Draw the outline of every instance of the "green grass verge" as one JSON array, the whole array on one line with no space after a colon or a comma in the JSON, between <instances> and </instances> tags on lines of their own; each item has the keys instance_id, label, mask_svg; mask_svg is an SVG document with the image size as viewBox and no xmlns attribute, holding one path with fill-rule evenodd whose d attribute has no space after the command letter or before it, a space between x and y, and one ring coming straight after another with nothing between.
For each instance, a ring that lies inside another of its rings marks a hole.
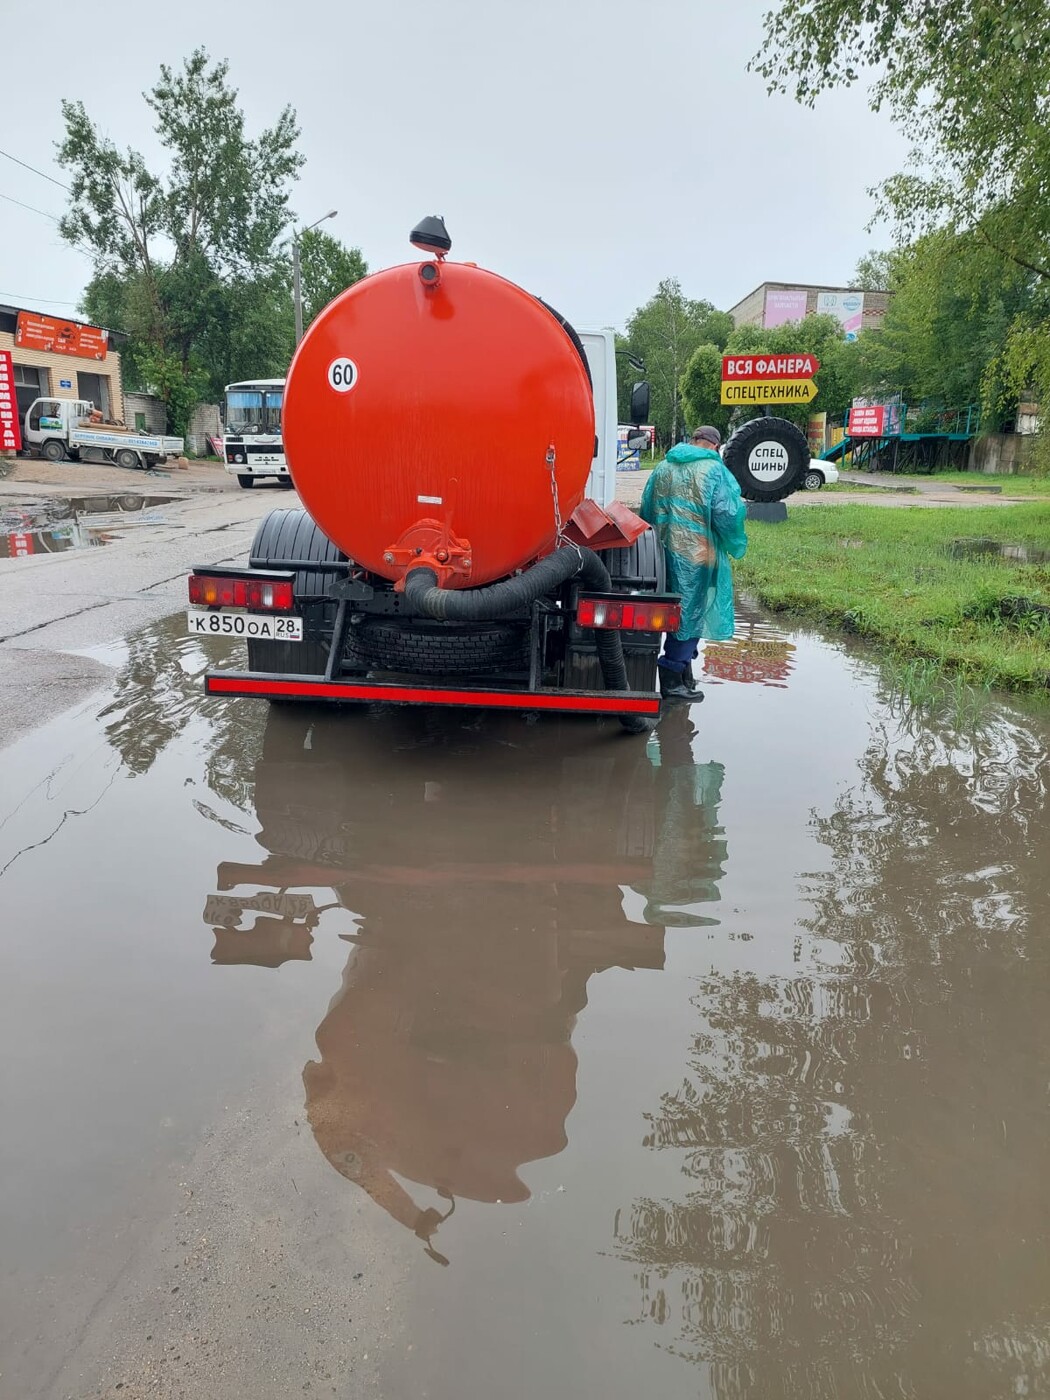
<instances>
[{"instance_id":1,"label":"green grass verge","mask_svg":"<svg viewBox=\"0 0 1050 1400\"><path fill-rule=\"evenodd\" d=\"M1047 550L1050 546L1050 504L1035 503L1009 508L943 508L935 510L894 510L864 505L792 511L784 524L748 523L749 553L735 568L738 583L772 610L797 613L880 643L904 664L922 657L981 685L1033 692L1050 688L1050 617L1030 609L1003 609L1003 600L1023 598L1042 605L1050 604L1050 564L1020 564L997 557L955 558L948 550L954 540L982 538Z\"/></svg>"}]
</instances>

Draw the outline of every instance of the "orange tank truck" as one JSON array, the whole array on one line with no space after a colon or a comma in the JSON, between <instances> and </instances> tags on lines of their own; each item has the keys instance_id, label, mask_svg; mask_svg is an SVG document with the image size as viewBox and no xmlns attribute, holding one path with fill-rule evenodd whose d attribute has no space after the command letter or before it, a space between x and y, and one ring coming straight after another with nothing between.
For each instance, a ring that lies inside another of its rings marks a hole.
<instances>
[{"instance_id":1,"label":"orange tank truck","mask_svg":"<svg viewBox=\"0 0 1050 1400\"><path fill-rule=\"evenodd\" d=\"M282 412L285 453L302 508L274 510L260 523L246 569L197 568L190 577L190 632L246 639L249 669L208 673L207 692L279 703L309 702L422 704L614 715L631 732L646 733L659 711L655 668L661 633L678 626L678 598L666 592L662 554L651 529L613 497L616 453L616 374L611 332L581 334L544 302L490 270L449 260L450 240L441 218L422 220L410 237L425 259L370 275L333 300L308 328L289 369ZM629 417L640 426L648 414L648 384L634 386Z\"/></svg>"}]
</instances>

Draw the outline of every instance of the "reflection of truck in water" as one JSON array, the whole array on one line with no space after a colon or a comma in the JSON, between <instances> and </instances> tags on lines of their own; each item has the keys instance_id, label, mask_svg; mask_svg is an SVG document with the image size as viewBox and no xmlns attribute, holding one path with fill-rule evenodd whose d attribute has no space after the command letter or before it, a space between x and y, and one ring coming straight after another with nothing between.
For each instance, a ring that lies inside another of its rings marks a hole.
<instances>
[{"instance_id":1,"label":"reflection of truck in water","mask_svg":"<svg viewBox=\"0 0 1050 1400\"><path fill-rule=\"evenodd\" d=\"M31 404L25 415L23 443L51 462L57 462L67 458L74 460L100 460L127 469L151 469L172 456L179 456L184 451L184 439L172 436L141 433L113 424L93 423L93 419L101 420L101 414L87 401L39 398Z\"/></svg>"},{"instance_id":2,"label":"reflection of truck in water","mask_svg":"<svg viewBox=\"0 0 1050 1400\"><path fill-rule=\"evenodd\" d=\"M325 927L353 945L341 987L317 1031L318 1058L304 1069L307 1115L319 1146L332 1166L427 1243L456 1199L514 1203L530 1194L518 1171L524 1163L557 1154L566 1146L565 1123L576 1097L575 1019L586 1004L588 979L605 968L662 969L665 927L707 927L727 854L717 815L724 769L692 759L693 724L684 708L667 716L656 733L654 757L634 746L610 745L588 726L541 724L500 735L498 719L475 735L419 714L391 712L363 729L326 717L270 716L253 790L264 858L256 864L223 862L204 914L216 917L214 962L275 965L308 957L323 906L347 911ZM418 1201L413 1185L437 1191L443 1210ZM378 811L397 815L397 847Z\"/></svg>"},{"instance_id":3,"label":"reflection of truck in water","mask_svg":"<svg viewBox=\"0 0 1050 1400\"><path fill-rule=\"evenodd\" d=\"M231 383L226 386L223 446L223 457L226 471L236 476L241 488L252 489L257 479L272 479L285 488L293 487L285 455L281 425L285 379L261 379Z\"/></svg>"},{"instance_id":4,"label":"reflection of truck in water","mask_svg":"<svg viewBox=\"0 0 1050 1400\"><path fill-rule=\"evenodd\" d=\"M445 260L451 243L440 220L428 219L411 236L429 259L368 276L342 294L315 319L298 349L285 386L280 427L291 473L306 510L273 511L260 525L245 569L198 569L190 580L191 632L246 638L249 669L208 673L208 693L289 701L471 706L618 715L632 732L645 732L659 710L655 668L661 633L678 626L678 599L666 594L662 553L650 527L615 499L617 413L614 335L606 330L583 337L543 302L488 270ZM638 424L648 417L648 385L637 384L628 416Z\"/></svg>"}]
</instances>

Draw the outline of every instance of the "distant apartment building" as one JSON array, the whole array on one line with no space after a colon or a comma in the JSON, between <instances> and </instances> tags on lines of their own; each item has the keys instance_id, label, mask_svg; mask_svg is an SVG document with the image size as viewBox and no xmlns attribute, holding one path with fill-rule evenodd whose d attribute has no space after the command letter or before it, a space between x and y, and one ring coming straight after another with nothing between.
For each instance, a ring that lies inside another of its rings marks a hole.
<instances>
[{"instance_id":1,"label":"distant apartment building","mask_svg":"<svg viewBox=\"0 0 1050 1400\"><path fill-rule=\"evenodd\" d=\"M879 329L893 293L887 291L771 282L764 282L729 310L735 326L754 325L768 328L803 319L806 315L821 314L832 315L841 322L846 339L855 339L861 330Z\"/></svg>"}]
</instances>

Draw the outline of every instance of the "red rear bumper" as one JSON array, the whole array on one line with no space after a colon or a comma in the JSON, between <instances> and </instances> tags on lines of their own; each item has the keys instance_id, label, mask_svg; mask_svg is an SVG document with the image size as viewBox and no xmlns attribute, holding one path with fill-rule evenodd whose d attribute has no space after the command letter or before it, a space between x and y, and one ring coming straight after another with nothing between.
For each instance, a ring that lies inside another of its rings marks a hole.
<instances>
[{"instance_id":1,"label":"red rear bumper","mask_svg":"<svg viewBox=\"0 0 1050 1400\"><path fill-rule=\"evenodd\" d=\"M658 717L660 708L659 695L649 692L605 692L540 689L536 690L437 686L389 683L366 680L328 682L317 676L282 676L222 671L207 673L205 680L207 694L252 698L276 698L311 702L411 704L618 715L629 714Z\"/></svg>"}]
</instances>

